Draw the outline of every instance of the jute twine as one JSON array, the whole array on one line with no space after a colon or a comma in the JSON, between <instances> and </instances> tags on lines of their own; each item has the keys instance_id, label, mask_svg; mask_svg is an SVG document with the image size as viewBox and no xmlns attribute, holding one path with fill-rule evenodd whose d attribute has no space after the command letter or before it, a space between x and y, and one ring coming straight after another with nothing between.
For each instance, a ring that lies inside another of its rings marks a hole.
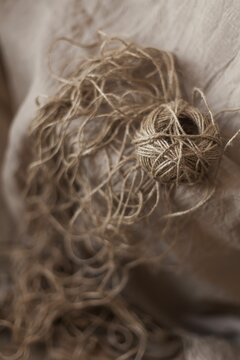
<instances>
[{"instance_id":1,"label":"jute twine","mask_svg":"<svg viewBox=\"0 0 240 360\"><path fill-rule=\"evenodd\" d=\"M14 294L11 301L5 300L5 308L11 302L11 317L5 310L5 320L0 324L11 329L16 346L16 352L11 359L30 358L32 346L39 342L46 351L48 359L88 359L102 351L111 359L141 359L149 353L149 345L154 337L159 349L151 358L158 358L165 341L163 335L165 331L130 306L121 295L128 279L130 269L142 262L153 262L144 245L130 236L128 230L143 218L151 215L158 205L162 187L189 185L205 180L222 153L221 140L218 129L209 110L204 114L182 99L178 78L172 53L150 48L143 48L121 40L107 38L102 41L99 54L94 58L80 61L79 66L73 74L67 78L57 77L61 84L57 93L40 107L32 124L26 151L32 155L29 164L22 177L26 215L28 223L28 242L13 253L13 272ZM166 358L173 356L170 345ZM2 354L1 359L10 358ZM154 258L159 262L159 255Z\"/></svg>"},{"instance_id":2,"label":"jute twine","mask_svg":"<svg viewBox=\"0 0 240 360\"><path fill-rule=\"evenodd\" d=\"M183 183L194 184L201 181L207 176L212 165L217 163L221 154L221 140L217 126L211 117L204 116L200 111L181 99L176 100L166 104L162 104L156 109L151 112L142 122L138 133L135 139L137 159L141 166L156 180L163 184L178 184Z\"/></svg>"}]
</instances>

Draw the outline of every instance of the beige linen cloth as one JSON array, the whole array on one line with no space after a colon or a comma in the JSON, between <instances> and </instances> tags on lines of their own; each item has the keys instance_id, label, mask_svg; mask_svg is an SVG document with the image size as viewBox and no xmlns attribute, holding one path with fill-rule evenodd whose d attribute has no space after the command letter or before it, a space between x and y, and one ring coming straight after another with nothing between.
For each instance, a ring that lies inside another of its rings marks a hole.
<instances>
[{"instance_id":1,"label":"beige linen cloth","mask_svg":"<svg viewBox=\"0 0 240 360\"><path fill-rule=\"evenodd\" d=\"M3 168L3 184L2 189L17 227L21 219L21 200L17 192L14 176L23 139L36 110L35 100L37 96L54 94L57 84L51 76L48 65L49 46L60 37L74 37L84 44L93 41L99 28L107 34L126 38L143 46L151 46L170 51L176 54L181 70L183 83L189 100L193 86L199 86L205 93L213 113L225 108L240 106L240 3L236 0L181 0L121 0L39 0L0 0L0 33L2 62L4 75L1 79L0 128L1 162L5 146L5 160ZM171 274L173 283L182 288L194 299L209 298L220 298L240 304L240 288L239 283L240 265L240 148L238 138L223 158L218 178L216 194L208 205L179 230L178 240L174 255L179 265L178 275ZM226 343L215 340L194 339L185 354L186 359L205 360L240 359L240 352ZM74 59L89 54L64 42L57 44L53 55L54 71L69 63L69 69L74 66ZM228 140L240 127L240 114L223 114L218 121L222 135ZM165 291L160 279L166 276L159 271L159 277L153 281L156 297L144 299L147 308L156 314L164 309L158 301L159 295ZM1 227L0 234L2 241L11 241L11 221L1 196L0 223ZM144 292L144 284L135 273L132 280L140 294ZM193 195L185 198L183 206L192 206L197 202ZM143 236L155 236L157 242L157 230L152 233L150 229L142 230ZM141 295L136 300L141 302ZM6 141L9 127L8 142Z\"/></svg>"}]
</instances>

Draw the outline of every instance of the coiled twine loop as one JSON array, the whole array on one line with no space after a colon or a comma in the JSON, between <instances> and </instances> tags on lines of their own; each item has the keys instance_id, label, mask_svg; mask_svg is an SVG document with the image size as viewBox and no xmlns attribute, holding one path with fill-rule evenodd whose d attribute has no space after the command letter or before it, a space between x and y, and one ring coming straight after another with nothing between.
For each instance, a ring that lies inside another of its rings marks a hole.
<instances>
[{"instance_id":1,"label":"coiled twine loop","mask_svg":"<svg viewBox=\"0 0 240 360\"><path fill-rule=\"evenodd\" d=\"M180 99L161 105L145 117L141 124L140 129L135 136L134 143L136 147L136 154L138 162L153 178L163 184L173 184L186 183L193 184L202 180L208 174L210 167L220 159L222 153L221 140L218 128L210 115L204 115L197 109L181 99Z\"/></svg>"}]
</instances>

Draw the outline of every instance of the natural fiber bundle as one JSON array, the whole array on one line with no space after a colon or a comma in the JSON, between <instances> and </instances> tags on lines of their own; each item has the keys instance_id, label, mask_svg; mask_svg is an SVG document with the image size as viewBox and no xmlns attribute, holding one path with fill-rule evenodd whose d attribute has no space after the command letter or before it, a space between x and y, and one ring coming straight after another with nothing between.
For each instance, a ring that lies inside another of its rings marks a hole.
<instances>
[{"instance_id":1,"label":"natural fiber bundle","mask_svg":"<svg viewBox=\"0 0 240 360\"><path fill-rule=\"evenodd\" d=\"M31 136L34 141L37 163L31 165L31 175L48 172L53 173L52 180L67 179L63 187L70 185L70 193L76 192L75 203L78 198L78 210L72 220L71 225L75 224L78 217L86 210L85 216L91 209L91 204L94 199L94 215L89 213L90 223L95 217L95 226L99 227L97 234L110 230L118 231L118 225L131 224L144 216L148 216L156 207L159 196L159 183L170 184L182 182L194 183L200 181L208 175L209 167L218 160L221 154L221 141L218 130L211 114L204 115L198 110L182 100L173 58L172 54L150 48L142 49L132 44L122 43L123 47L111 49L114 44L113 39L110 45L108 41L103 43L100 57L82 62L79 70L68 79L63 81L64 84L56 96L40 109L37 119L34 123ZM82 189L72 187L76 179ZM51 161L57 156L57 161Z\"/></svg>"},{"instance_id":2,"label":"natural fiber bundle","mask_svg":"<svg viewBox=\"0 0 240 360\"><path fill-rule=\"evenodd\" d=\"M211 117L203 116L200 111L181 99L178 99L169 103L163 104L153 111L142 121L140 130L135 138L136 150L139 162L153 178L163 184L175 184L184 183L193 184L203 180L208 174L209 170L219 159L221 155L221 139L215 123Z\"/></svg>"},{"instance_id":3,"label":"natural fiber bundle","mask_svg":"<svg viewBox=\"0 0 240 360\"><path fill-rule=\"evenodd\" d=\"M159 203L161 184L176 185L182 182L191 184L204 179L213 163L218 160L221 153L221 143L219 134L210 112L204 115L198 110L182 100L173 57L170 53L150 48L142 48L117 39L107 39L102 44L98 57L80 62L79 67L68 79L60 79L62 84L57 94L39 109L32 125L30 136L31 159L27 174L23 176L28 233L32 241L15 255L16 293L13 303L13 318L11 326L20 345L18 352L22 358L28 358L32 343L44 342L49 359L86 359L101 348L113 359L140 359L150 350L148 345L154 338L161 348L164 330L154 325L154 321L136 312L120 297L127 281L129 270L142 261L153 261L147 258L146 246L130 236L128 225L134 224L152 213Z\"/></svg>"}]
</instances>

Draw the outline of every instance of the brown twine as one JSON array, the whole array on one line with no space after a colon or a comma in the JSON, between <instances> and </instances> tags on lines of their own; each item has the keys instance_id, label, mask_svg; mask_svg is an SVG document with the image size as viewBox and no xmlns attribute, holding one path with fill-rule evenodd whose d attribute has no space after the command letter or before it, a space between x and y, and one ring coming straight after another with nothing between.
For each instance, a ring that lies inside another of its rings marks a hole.
<instances>
[{"instance_id":1,"label":"brown twine","mask_svg":"<svg viewBox=\"0 0 240 360\"><path fill-rule=\"evenodd\" d=\"M210 168L214 164L218 161L221 154L221 139L217 127L212 118L204 117L199 110L191 106L183 100L178 99L169 103L160 105L156 110L154 110L142 121L140 130L135 139L137 157L140 164L155 179L163 184L172 184L187 183L191 185L197 183L207 176Z\"/></svg>"},{"instance_id":2,"label":"brown twine","mask_svg":"<svg viewBox=\"0 0 240 360\"><path fill-rule=\"evenodd\" d=\"M13 274L14 292L11 299L11 316L5 311L4 317L9 321L0 324L11 330L16 349L14 355L0 354L1 359L30 359L33 344L43 344L48 359L91 359L102 351L111 359L142 359L148 353L152 335L146 324L155 322L138 313L120 297L128 279L129 271L140 263L159 260L159 254L153 259L146 244L140 243L131 234L129 226L152 214L159 204L162 189L177 187L181 184L191 185L207 179L222 155L222 141L208 105L206 115L182 99L178 78L172 54L152 48L143 48L116 38L102 40L99 55L91 59L82 60L74 73L66 78L55 76L61 83L59 91L40 107L32 124L26 152L32 151L28 169L20 168L18 176L24 187L28 240L25 245L13 252ZM154 325L154 336L163 339L164 329ZM196 207L200 206L213 194L211 189ZM165 356L170 359L171 349ZM159 347L164 346L161 339ZM204 95L198 91L204 101ZM3 308L8 306L5 300Z\"/></svg>"}]
</instances>

